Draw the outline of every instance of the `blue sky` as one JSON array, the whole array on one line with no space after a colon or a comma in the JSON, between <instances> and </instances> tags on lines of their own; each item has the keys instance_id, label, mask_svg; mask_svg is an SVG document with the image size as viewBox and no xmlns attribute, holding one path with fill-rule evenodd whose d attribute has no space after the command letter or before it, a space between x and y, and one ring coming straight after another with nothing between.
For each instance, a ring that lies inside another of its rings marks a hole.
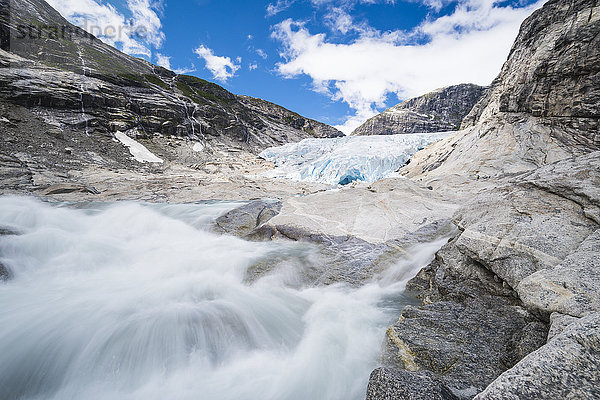
<instances>
[{"instance_id":1,"label":"blue sky","mask_svg":"<svg viewBox=\"0 0 600 400\"><path fill-rule=\"evenodd\" d=\"M334 125L348 133L366 119L404 99L423 94L439 87L466 82L488 85L499 72L522 21L544 2L531 0L495 2L491 0L251 0L47 0L71 22L93 31L106 42L126 52L182 73L186 73L219 83L232 92L266 99L309 117ZM111 27L126 26L125 33L114 35Z\"/></svg>"}]
</instances>

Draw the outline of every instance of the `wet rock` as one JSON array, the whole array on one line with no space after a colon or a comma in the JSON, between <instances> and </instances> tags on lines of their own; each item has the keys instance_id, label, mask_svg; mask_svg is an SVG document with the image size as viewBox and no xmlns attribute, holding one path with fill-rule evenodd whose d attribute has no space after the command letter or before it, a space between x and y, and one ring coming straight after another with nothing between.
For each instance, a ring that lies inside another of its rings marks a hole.
<instances>
[{"instance_id":1,"label":"wet rock","mask_svg":"<svg viewBox=\"0 0 600 400\"><path fill-rule=\"evenodd\" d=\"M304 272L304 281L313 285L327 285L342 282L352 285L359 285L370 279L377 273L382 271L385 267L398 260L398 256L406 252L401 247L384 244L374 244L358 238L349 236L338 236L324 235L320 233L310 232L294 226L280 225L273 227L267 225L261 229L262 233L270 232L270 239L290 240L298 242L303 242L315 245L315 253L317 258L313 260L310 268L306 268Z\"/></svg>"},{"instance_id":2,"label":"wet rock","mask_svg":"<svg viewBox=\"0 0 600 400\"><path fill-rule=\"evenodd\" d=\"M459 400L444 384L428 375L421 373L412 373L401 370L385 368L378 368L372 372L369 381L367 392L366 400Z\"/></svg>"},{"instance_id":3,"label":"wet rock","mask_svg":"<svg viewBox=\"0 0 600 400\"><path fill-rule=\"evenodd\" d=\"M46 195L50 195L67 194L76 192L81 193L96 194L100 193L94 188L83 184L75 183L61 183L52 185L42 190L40 194Z\"/></svg>"},{"instance_id":4,"label":"wet rock","mask_svg":"<svg viewBox=\"0 0 600 400\"><path fill-rule=\"evenodd\" d=\"M10 279L11 275L10 270L4 265L0 261L0 281L5 281L9 279ZM3 236L9 235L13 235L18 234L10 229L0 228L0 240L1 241Z\"/></svg>"},{"instance_id":5,"label":"wet rock","mask_svg":"<svg viewBox=\"0 0 600 400\"><path fill-rule=\"evenodd\" d=\"M10 275L8 270L1 262L0 264L0 281L5 281L9 279L10 277Z\"/></svg>"},{"instance_id":6,"label":"wet rock","mask_svg":"<svg viewBox=\"0 0 600 400\"><path fill-rule=\"evenodd\" d=\"M256 200L250 202L227 213L217 219L214 224L214 229L218 232L229 234L242 237L246 237L250 235L279 213L281 209L282 205L280 201L272 200Z\"/></svg>"},{"instance_id":7,"label":"wet rock","mask_svg":"<svg viewBox=\"0 0 600 400\"><path fill-rule=\"evenodd\" d=\"M594 313L570 325L561 333L553 337L545 346L530 354L518 363L515 367L504 373L475 398L477 400L516 399L565 399L590 400L600 398L600 378L597 371L600 366L600 313Z\"/></svg>"}]
</instances>

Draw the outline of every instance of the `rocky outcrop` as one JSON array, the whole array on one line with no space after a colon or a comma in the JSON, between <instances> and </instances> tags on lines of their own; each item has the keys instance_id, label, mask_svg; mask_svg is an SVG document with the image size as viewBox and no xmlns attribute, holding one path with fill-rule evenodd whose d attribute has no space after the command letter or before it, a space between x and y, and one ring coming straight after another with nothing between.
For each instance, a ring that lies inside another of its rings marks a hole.
<instances>
[{"instance_id":1,"label":"rocky outcrop","mask_svg":"<svg viewBox=\"0 0 600 400\"><path fill-rule=\"evenodd\" d=\"M458 251L455 239L437 253L436 260L409 282L407 288L423 300L423 306L406 306L397 322L388 329L385 342L384 363L387 367L426 374L440 385L449 388L455 397L468 400L484 389L499 375L514 365L525 355L543 345L546 339L548 328L546 323L527 310L512 289L481 264Z\"/></svg>"},{"instance_id":2,"label":"rocky outcrop","mask_svg":"<svg viewBox=\"0 0 600 400\"><path fill-rule=\"evenodd\" d=\"M390 400L404 399L419 400L457 400L458 398L452 394L452 392L440 382L430 377L426 374L417 374L395 369L379 368L374 370L370 377L367 393L367 399Z\"/></svg>"},{"instance_id":3,"label":"rocky outcrop","mask_svg":"<svg viewBox=\"0 0 600 400\"><path fill-rule=\"evenodd\" d=\"M488 92L465 119L462 130L418 155L404 171L407 176L437 176L468 173L481 176L499 177L530 170L567 158L600 150L600 36L600 14L596 0L578 0L573 2L551 1L525 21L507 60Z\"/></svg>"},{"instance_id":4,"label":"rocky outcrop","mask_svg":"<svg viewBox=\"0 0 600 400\"><path fill-rule=\"evenodd\" d=\"M131 159L127 147L113 141L116 132L123 132L135 139L152 141L151 150L168 162L172 161L191 166L210 161L217 149L229 149L257 154L268 147L313 137L335 137L343 134L331 127L262 100L238 96L213 83L191 76L181 75L124 54L69 23L43 0L12 1L0 0L0 27L2 34L2 48L0 52L0 127L14 138L1 142L0 155L6 159L19 153L18 162L34 161L49 171L65 162L52 154L70 149L71 169L81 165L97 164L105 168L139 169L143 166ZM198 144L184 160L169 147L168 138L182 138ZM27 173L16 174L11 163L5 167L0 166L14 185L27 184ZM59 146L49 151L41 147L42 143ZM31 136L33 142L22 147L18 142L28 143Z\"/></svg>"},{"instance_id":5,"label":"rocky outcrop","mask_svg":"<svg viewBox=\"0 0 600 400\"><path fill-rule=\"evenodd\" d=\"M513 368L503 374L474 399L478 400L513 399L595 399L600 398L600 379L598 375L598 369L600 365L600 313L594 313L576 322L570 324L563 332L552 339L543 347L527 356Z\"/></svg>"},{"instance_id":6,"label":"rocky outcrop","mask_svg":"<svg viewBox=\"0 0 600 400\"><path fill-rule=\"evenodd\" d=\"M405 308L399 321L390 328L386 340L385 365L390 369L403 370L402 374L386 374L398 380L384 383L384 387L398 387L427 375L439 387L448 387L455 397L485 399L561 398L597 399L598 343L597 316L600 311L599 217L600 197L600 148L598 122L600 118L600 44L600 15L597 1L552 0L526 20L505 65L489 91L466 119L462 130L418 153L401 173L448 195L470 195L452 218L461 233L436 255L436 260L408 284L423 301L422 305ZM376 392L378 381L372 379L371 384ZM396 398L413 398L403 394Z\"/></svg>"},{"instance_id":7,"label":"rocky outcrop","mask_svg":"<svg viewBox=\"0 0 600 400\"><path fill-rule=\"evenodd\" d=\"M461 125L463 119L486 92L487 88L471 84L461 84L440 89L415 98L407 100L370 119L353 131L351 135L384 135L426 132L439 132L457 130Z\"/></svg>"}]
</instances>

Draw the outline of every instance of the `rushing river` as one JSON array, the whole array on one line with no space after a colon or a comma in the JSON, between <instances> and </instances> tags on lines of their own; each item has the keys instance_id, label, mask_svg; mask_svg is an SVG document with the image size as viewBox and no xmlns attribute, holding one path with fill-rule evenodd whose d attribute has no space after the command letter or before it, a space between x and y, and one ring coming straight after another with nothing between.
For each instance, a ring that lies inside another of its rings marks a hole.
<instances>
[{"instance_id":1,"label":"rushing river","mask_svg":"<svg viewBox=\"0 0 600 400\"><path fill-rule=\"evenodd\" d=\"M0 400L102 399L263 400L354 400L364 399L370 371L377 366L385 331L407 299L401 294L406 280L430 260L444 240L419 246L385 273L358 288L340 284L323 287L303 286L298 266L310 261L316 249L307 244L278 242L258 243L212 234L207 228L217 216L237 206L231 203L164 205L129 203L73 205L53 205L22 197L0 197L0 227L18 234L0 236L0 261L11 273L10 279L0 283ZM270 273L249 282L247 268L265 260L278 265Z\"/></svg>"}]
</instances>

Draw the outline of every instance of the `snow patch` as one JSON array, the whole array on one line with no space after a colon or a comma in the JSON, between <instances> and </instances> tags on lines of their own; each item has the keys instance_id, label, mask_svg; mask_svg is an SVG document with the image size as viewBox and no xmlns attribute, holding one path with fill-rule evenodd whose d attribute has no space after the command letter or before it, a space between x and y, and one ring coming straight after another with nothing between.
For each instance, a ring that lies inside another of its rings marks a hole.
<instances>
[{"instance_id":1,"label":"snow patch","mask_svg":"<svg viewBox=\"0 0 600 400\"><path fill-rule=\"evenodd\" d=\"M158 157L151 152L144 146L130 137L123 133L119 131L115 133L115 137L124 145L128 148L131 154L135 160L142 163L146 162L153 163L161 163L164 161Z\"/></svg>"},{"instance_id":2,"label":"snow patch","mask_svg":"<svg viewBox=\"0 0 600 400\"><path fill-rule=\"evenodd\" d=\"M383 178L394 176L397 170L404 165L418 151L430 144L449 136L452 132L442 132L438 133L423 133L377 136L354 136L326 139L306 139L296 143L290 143L283 146L267 148L259 156L276 164L276 169L266 172L266 176L284 178L300 181L317 182L335 185L339 184L344 185L356 181L373 182Z\"/></svg>"},{"instance_id":3,"label":"snow patch","mask_svg":"<svg viewBox=\"0 0 600 400\"><path fill-rule=\"evenodd\" d=\"M192 150L195 152L201 152L203 151L205 146L200 142L196 142L193 146Z\"/></svg>"}]
</instances>

